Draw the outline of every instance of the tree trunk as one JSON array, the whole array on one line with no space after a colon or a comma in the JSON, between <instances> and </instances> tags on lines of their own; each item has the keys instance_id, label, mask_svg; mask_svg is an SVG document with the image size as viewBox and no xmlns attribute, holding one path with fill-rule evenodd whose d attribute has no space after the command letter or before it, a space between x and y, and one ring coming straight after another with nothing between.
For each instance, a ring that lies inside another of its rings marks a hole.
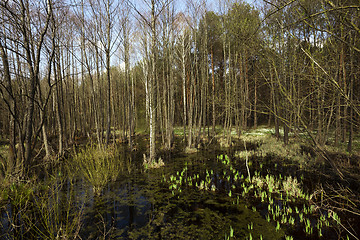
<instances>
[{"instance_id":1,"label":"tree trunk","mask_svg":"<svg viewBox=\"0 0 360 240\"><path fill-rule=\"evenodd\" d=\"M57 55L56 64L54 61L54 77L56 82L57 82L55 91L54 96L54 104L56 107L56 119L58 131L58 156L62 156L63 154L63 134L64 130L63 125L63 121L62 116L63 118L62 100L60 96L61 93L62 83L61 67L60 60L60 50L58 50Z\"/></svg>"},{"instance_id":2,"label":"tree trunk","mask_svg":"<svg viewBox=\"0 0 360 240\"><path fill-rule=\"evenodd\" d=\"M123 38L124 44L125 76L125 81L127 88L127 93L128 99L126 99L127 103L128 113L128 123L129 125L128 130L128 134L129 146L130 150L133 150L133 143L134 121L133 96L134 93L133 78L130 79L130 56L129 58L130 50L130 46L129 35L130 33L128 27L128 19L123 20L125 21L123 25L123 31L124 35Z\"/></svg>"},{"instance_id":3,"label":"tree trunk","mask_svg":"<svg viewBox=\"0 0 360 240\"><path fill-rule=\"evenodd\" d=\"M186 87L186 47L185 42L186 40L185 33L184 33L182 41L182 78L183 96L183 128L184 142L186 142L186 134L187 116L187 108Z\"/></svg>"},{"instance_id":4,"label":"tree trunk","mask_svg":"<svg viewBox=\"0 0 360 240\"><path fill-rule=\"evenodd\" d=\"M17 156L16 147L16 131L15 122L17 117L16 108L16 102L14 98L11 79L9 62L7 53L2 44L2 41L0 41L0 51L1 57L3 64L3 76L4 80L6 83L6 92L8 93L8 97L3 99L8 102L7 103L8 105L8 109L10 113L9 126L9 141L10 139L9 146L9 155L8 153L9 164L11 168L16 168L17 163L16 162Z\"/></svg>"},{"instance_id":5,"label":"tree trunk","mask_svg":"<svg viewBox=\"0 0 360 240\"><path fill-rule=\"evenodd\" d=\"M112 114L111 107L111 87L110 68L110 49L107 49L106 52L106 62L107 80L107 120L107 127L106 140L106 144L109 144L111 132L111 112ZM109 42L109 44L108 47L110 44Z\"/></svg>"},{"instance_id":6,"label":"tree trunk","mask_svg":"<svg viewBox=\"0 0 360 240\"><path fill-rule=\"evenodd\" d=\"M215 128L216 126L216 120L215 103L215 76L214 63L213 50L211 47L211 61L212 79L212 135L215 136L216 134Z\"/></svg>"},{"instance_id":7,"label":"tree trunk","mask_svg":"<svg viewBox=\"0 0 360 240\"><path fill-rule=\"evenodd\" d=\"M155 96L156 84L156 27L155 4L155 0L151 0L151 31L152 35L151 52L151 64L152 68L151 71L151 75L149 87L149 107L150 117L149 121L150 133L150 154L149 159L150 161L154 161L156 157L156 145L155 147L156 141L155 142L156 132L156 108L155 110L156 102Z\"/></svg>"},{"instance_id":8,"label":"tree trunk","mask_svg":"<svg viewBox=\"0 0 360 240\"><path fill-rule=\"evenodd\" d=\"M353 57L354 59L353 49L350 49L350 80L349 99L350 103L349 104L350 109L349 122L349 134L348 139L347 150L350 154L352 151L353 140L354 126L354 111L353 106L354 94L353 89L354 91L354 82L357 82L354 66Z\"/></svg>"},{"instance_id":9,"label":"tree trunk","mask_svg":"<svg viewBox=\"0 0 360 240\"><path fill-rule=\"evenodd\" d=\"M254 113L253 118L254 116L254 123L253 123L255 130L257 127L257 78L255 75L254 80Z\"/></svg>"}]
</instances>

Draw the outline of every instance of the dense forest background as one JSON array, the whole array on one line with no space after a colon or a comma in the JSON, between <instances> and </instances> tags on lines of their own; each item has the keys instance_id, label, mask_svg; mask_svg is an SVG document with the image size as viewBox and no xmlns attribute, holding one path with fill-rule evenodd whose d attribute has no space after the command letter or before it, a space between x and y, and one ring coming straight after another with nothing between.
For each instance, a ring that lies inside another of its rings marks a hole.
<instances>
[{"instance_id":1,"label":"dense forest background","mask_svg":"<svg viewBox=\"0 0 360 240\"><path fill-rule=\"evenodd\" d=\"M132 1L102 0L2 0L0 4L0 94L0 120L1 138L9 144L7 165L20 177L27 173L40 153L45 155L45 159L63 156L66 149L80 139L88 138L102 146L117 141L129 143L130 148L134 148L134 135L139 132L149 133L149 160L155 159L157 148L171 149L174 142L174 129L181 127L187 147L194 148L201 142L214 136L219 125L224 129L224 137L230 144L234 131L239 135L245 130L263 124L275 125L275 133L286 144L289 140L289 134L300 135L314 146L320 154L327 154L322 150L325 144L346 145L348 153L353 150L353 140L359 132L360 22L360 6L358 0L263 0L251 5L243 1L221 1L211 4L204 0L189 0L180 7L175 1L163 0L146 0L136 4Z\"/></svg>"}]
</instances>

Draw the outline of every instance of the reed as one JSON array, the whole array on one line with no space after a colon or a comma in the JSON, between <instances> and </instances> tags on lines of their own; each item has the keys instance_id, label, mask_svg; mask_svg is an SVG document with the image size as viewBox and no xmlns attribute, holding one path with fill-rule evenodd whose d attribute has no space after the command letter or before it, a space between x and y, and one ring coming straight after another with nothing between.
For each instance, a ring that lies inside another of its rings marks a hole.
<instances>
[{"instance_id":1,"label":"reed","mask_svg":"<svg viewBox=\"0 0 360 240\"><path fill-rule=\"evenodd\" d=\"M103 146L90 146L83 149L73 157L73 164L74 168L78 170L78 174L83 177L92 185L94 194L96 195L100 195L104 187L111 181L115 181L122 169L123 165L121 161L116 157L117 150L112 146L105 147Z\"/></svg>"},{"instance_id":2,"label":"reed","mask_svg":"<svg viewBox=\"0 0 360 240\"><path fill-rule=\"evenodd\" d=\"M54 177L47 183L39 186L32 194L32 206L31 210L28 214L24 215L25 221L32 231L33 235L37 238L53 240L58 239L78 239L80 230L82 225L83 208L83 204L77 204L73 189L72 191L73 185L68 179L61 177ZM68 192L63 190L65 184Z\"/></svg>"}]
</instances>

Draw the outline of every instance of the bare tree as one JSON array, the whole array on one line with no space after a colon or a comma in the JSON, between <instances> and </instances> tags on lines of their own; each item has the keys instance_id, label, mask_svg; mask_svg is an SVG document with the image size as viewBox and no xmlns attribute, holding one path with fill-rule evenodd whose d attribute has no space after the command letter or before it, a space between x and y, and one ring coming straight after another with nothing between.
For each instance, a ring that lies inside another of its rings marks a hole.
<instances>
[{"instance_id":1,"label":"bare tree","mask_svg":"<svg viewBox=\"0 0 360 240\"><path fill-rule=\"evenodd\" d=\"M0 3L2 15L2 20L8 22L2 27L1 38L1 53L7 85L5 89L10 97L8 108L13 120L17 123L20 135L19 138L21 166L22 166L25 174L30 168L33 150L36 142L36 139L41 130L43 121L36 125L35 119L37 107L36 102L41 77L40 74L40 64L47 34L49 33L49 28L53 14L52 8L53 4L51 0L35 5L27 0L20 0L18 1L4 1ZM11 52L19 59L23 60L26 64L26 70L22 71L24 77L28 79L24 93L26 97L25 101L24 116L26 120L22 121L17 113L13 89L9 84L11 80L11 76L9 66L9 52ZM15 150L11 146L10 151ZM14 145L14 140L11 141Z\"/></svg>"}]
</instances>

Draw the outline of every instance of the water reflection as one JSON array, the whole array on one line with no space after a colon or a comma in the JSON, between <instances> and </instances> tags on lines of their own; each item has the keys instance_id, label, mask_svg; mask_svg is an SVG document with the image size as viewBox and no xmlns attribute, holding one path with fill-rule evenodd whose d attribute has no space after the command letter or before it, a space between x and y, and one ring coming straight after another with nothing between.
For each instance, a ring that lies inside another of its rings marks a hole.
<instances>
[{"instance_id":1,"label":"water reflection","mask_svg":"<svg viewBox=\"0 0 360 240\"><path fill-rule=\"evenodd\" d=\"M167 166L158 169L144 170L141 163L142 159L142 154L131 155L125 151L118 157L118 161L123 161L123 167L116 181L109 181L99 194L95 194L91 183L81 176L74 174L53 176L34 187L34 192L24 205L16 208L14 203L9 204L1 211L1 239L22 239L17 236L28 236L23 239L56 239L60 238L75 239L142 239L150 237L154 239L177 239L181 238L196 239L202 238L211 239L223 238L229 230L230 226L237 227L237 234L245 236L248 230L245 226L251 221L256 226L274 239L282 234L273 232L273 226L265 221L259 213L255 213L245 208L243 204L234 205L232 200L225 196L230 189L232 181L223 181L221 164L216 161L217 152L201 152L190 155L163 156ZM186 164L189 174L199 174L199 181L206 178L208 168L214 170L211 179L216 191L200 191L197 187L185 188L181 194L172 195L167 183L161 181L164 176L168 177L183 169ZM22 226L16 230L11 226Z\"/></svg>"}]
</instances>

